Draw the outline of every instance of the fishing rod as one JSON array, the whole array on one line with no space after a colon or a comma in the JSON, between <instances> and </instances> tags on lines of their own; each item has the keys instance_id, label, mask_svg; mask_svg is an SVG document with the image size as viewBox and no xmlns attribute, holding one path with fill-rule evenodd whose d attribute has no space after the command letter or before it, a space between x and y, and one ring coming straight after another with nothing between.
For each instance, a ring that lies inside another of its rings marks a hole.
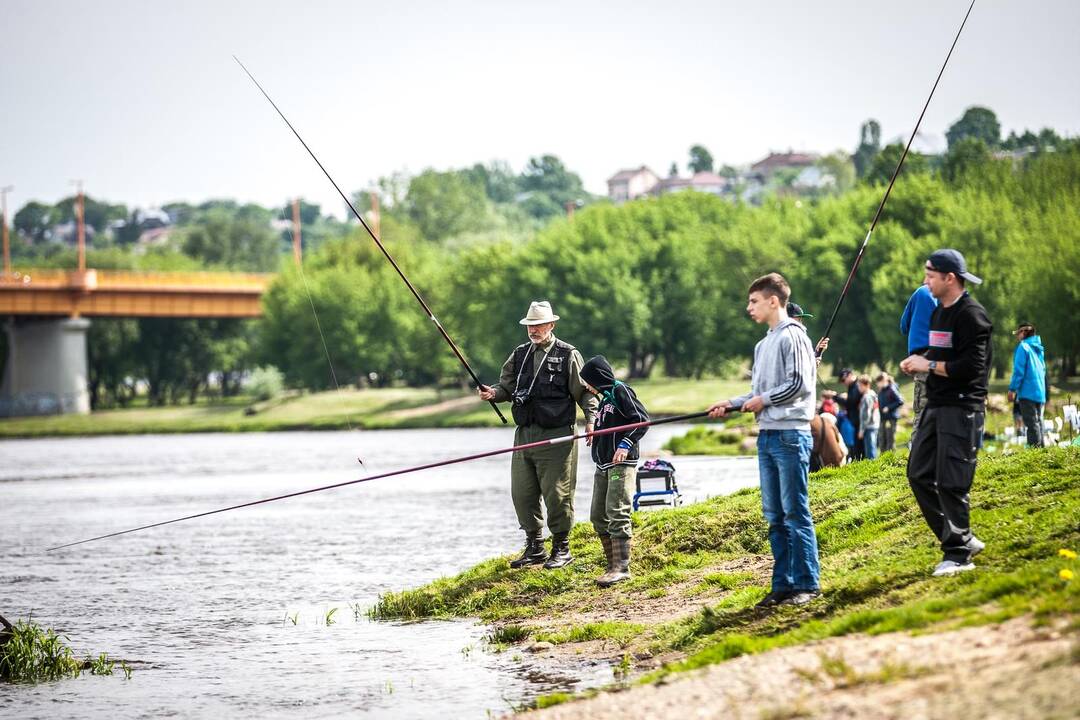
<instances>
[{"instance_id":1,"label":"fishing rod","mask_svg":"<svg viewBox=\"0 0 1080 720\"><path fill-rule=\"evenodd\" d=\"M855 275L864 255L872 234L882 214L884 207L920 127L924 116L975 3L976 0L972 0L954 39L925 104L918 118L913 131L893 172L886 190L878 206L867 233L857 255L821 339L828 338L832 327L842 304L851 286ZM815 352L819 358L823 353L823 349Z\"/></svg>"},{"instance_id":2,"label":"fishing rod","mask_svg":"<svg viewBox=\"0 0 1080 720\"><path fill-rule=\"evenodd\" d=\"M468 373L479 389L483 384L462 353L416 288L360 214L352 202L345 194L295 128L242 62L234 55L234 59L272 106L300 142L328 179L396 272L434 324L461 364ZM508 424L507 420L493 400L488 402L504 424Z\"/></svg>"},{"instance_id":3,"label":"fishing rod","mask_svg":"<svg viewBox=\"0 0 1080 720\"><path fill-rule=\"evenodd\" d=\"M179 522L295 497L390 477L403 475L518 451L560 444L617 432L701 418L708 416L708 411L703 411L597 430L550 439L434 462L347 481L253 501L124 530L48 548L47 552Z\"/></svg>"}]
</instances>

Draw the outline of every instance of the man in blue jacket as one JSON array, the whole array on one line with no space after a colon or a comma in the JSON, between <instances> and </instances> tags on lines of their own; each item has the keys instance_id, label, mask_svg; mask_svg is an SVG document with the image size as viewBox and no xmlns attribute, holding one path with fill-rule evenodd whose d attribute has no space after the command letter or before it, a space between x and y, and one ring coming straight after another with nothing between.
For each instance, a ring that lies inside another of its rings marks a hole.
<instances>
[{"instance_id":1,"label":"man in blue jacket","mask_svg":"<svg viewBox=\"0 0 1080 720\"><path fill-rule=\"evenodd\" d=\"M907 335L908 355L924 355L929 347L929 328L931 316L939 304L925 283L910 296L900 320L900 331ZM926 403L926 391L927 373L916 373L914 377L913 420L912 442L917 431L921 415Z\"/></svg>"},{"instance_id":2,"label":"man in blue jacket","mask_svg":"<svg viewBox=\"0 0 1080 720\"><path fill-rule=\"evenodd\" d=\"M1027 433L1027 442L1029 447L1043 447L1043 411L1046 400L1045 365L1044 348L1033 324L1029 323L1021 323L1013 334L1019 339L1013 357L1013 370L1009 388L1008 398L1010 402L1018 400L1021 414Z\"/></svg>"}]
</instances>

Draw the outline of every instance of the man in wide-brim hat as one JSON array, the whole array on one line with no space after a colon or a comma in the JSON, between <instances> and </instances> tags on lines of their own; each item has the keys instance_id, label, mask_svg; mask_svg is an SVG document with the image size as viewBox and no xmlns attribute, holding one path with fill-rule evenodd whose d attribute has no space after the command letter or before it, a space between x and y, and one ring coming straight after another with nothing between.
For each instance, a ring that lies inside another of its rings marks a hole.
<instances>
[{"instance_id":1,"label":"man in wide-brim hat","mask_svg":"<svg viewBox=\"0 0 1080 720\"><path fill-rule=\"evenodd\" d=\"M554 314L548 301L534 301L520 322L526 329L529 340L516 348L504 363L499 382L492 386L480 386L479 395L484 401L512 402L512 415L517 426L514 444L520 445L574 434L577 406L584 412L587 430L591 430L597 400L582 384L579 374L584 362L578 350L554 336L553 331L559 316ZM561 567L572 561L568 539L574 516L573 499L576 486L577 460L576 442L565 442L513 453L511 464L511 493L519 523L526 536L524 554L510 563L512 568L541 564L548 569ZM549 557L544 548L541 499L546 509L548 527L552 535L552 549Z\"/></svg>"}]
</instances>

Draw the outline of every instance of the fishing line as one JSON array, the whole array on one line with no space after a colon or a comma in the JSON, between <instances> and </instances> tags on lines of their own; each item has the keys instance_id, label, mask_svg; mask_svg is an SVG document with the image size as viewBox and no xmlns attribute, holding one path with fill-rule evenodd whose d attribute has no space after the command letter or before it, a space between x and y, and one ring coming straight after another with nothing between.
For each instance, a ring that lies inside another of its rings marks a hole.
<instances>
[{"instance_id":1,"label":"fishing line","mask_svg":"<svg viewBox=\"0 0 1080 720\"><path fill-rule=\"evenodd\" d=\"M851 286L855 275L864 255L872 234L882 214L884 207L920 127L921 123L933 96L974 6L976 0L972 0L927 99L915 125L914 129L893 172L886 190L873 217L871 224L857 255L821 339L828 338L840 308ZM820 357L823 351L817 351L816 355Z\"/></svg>"}]
</instances>

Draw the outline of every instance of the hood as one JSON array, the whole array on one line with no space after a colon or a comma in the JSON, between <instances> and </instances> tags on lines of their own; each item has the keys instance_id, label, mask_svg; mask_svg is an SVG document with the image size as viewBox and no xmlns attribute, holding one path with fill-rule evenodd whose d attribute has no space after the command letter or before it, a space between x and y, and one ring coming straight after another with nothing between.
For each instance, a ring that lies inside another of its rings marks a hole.
<instances>
[{"instance_id":1,"label":"hood","mask_svg":"<svg viewBox=\"0 0 1080 720\"><path fill-rule=\"evenodd\" d=\"M1044 358L1044 348L1041 342L1040 336L1036 335L1024 339L1021 343L1028 345L1040 358Z\"/></svg>"},{"instance_id":2,"label":"hood","mask_svg":"<svg viewBox=\"0 0 1080 720\"><path fill-rule=\"evenodd\" d=\"M806 331L805 325L792 318L788 318L782 321L781 321L773 328L767 332L772 333L777 332L782 329L789 326L795 326L801 330Z\"/></svg>"},{"instance_id":3,"label":"hood","mask_svg":"<svg viewBox=\"0 0 1080 720\"><path fill-rule=\"evenodd\" d=\"M585 363L580 372L581 379L597 390L603 392L612 388L615 383L615 379L613 371L609 363L604 356L600 355L591 358Z\"/></svg>"}]
</instances>

